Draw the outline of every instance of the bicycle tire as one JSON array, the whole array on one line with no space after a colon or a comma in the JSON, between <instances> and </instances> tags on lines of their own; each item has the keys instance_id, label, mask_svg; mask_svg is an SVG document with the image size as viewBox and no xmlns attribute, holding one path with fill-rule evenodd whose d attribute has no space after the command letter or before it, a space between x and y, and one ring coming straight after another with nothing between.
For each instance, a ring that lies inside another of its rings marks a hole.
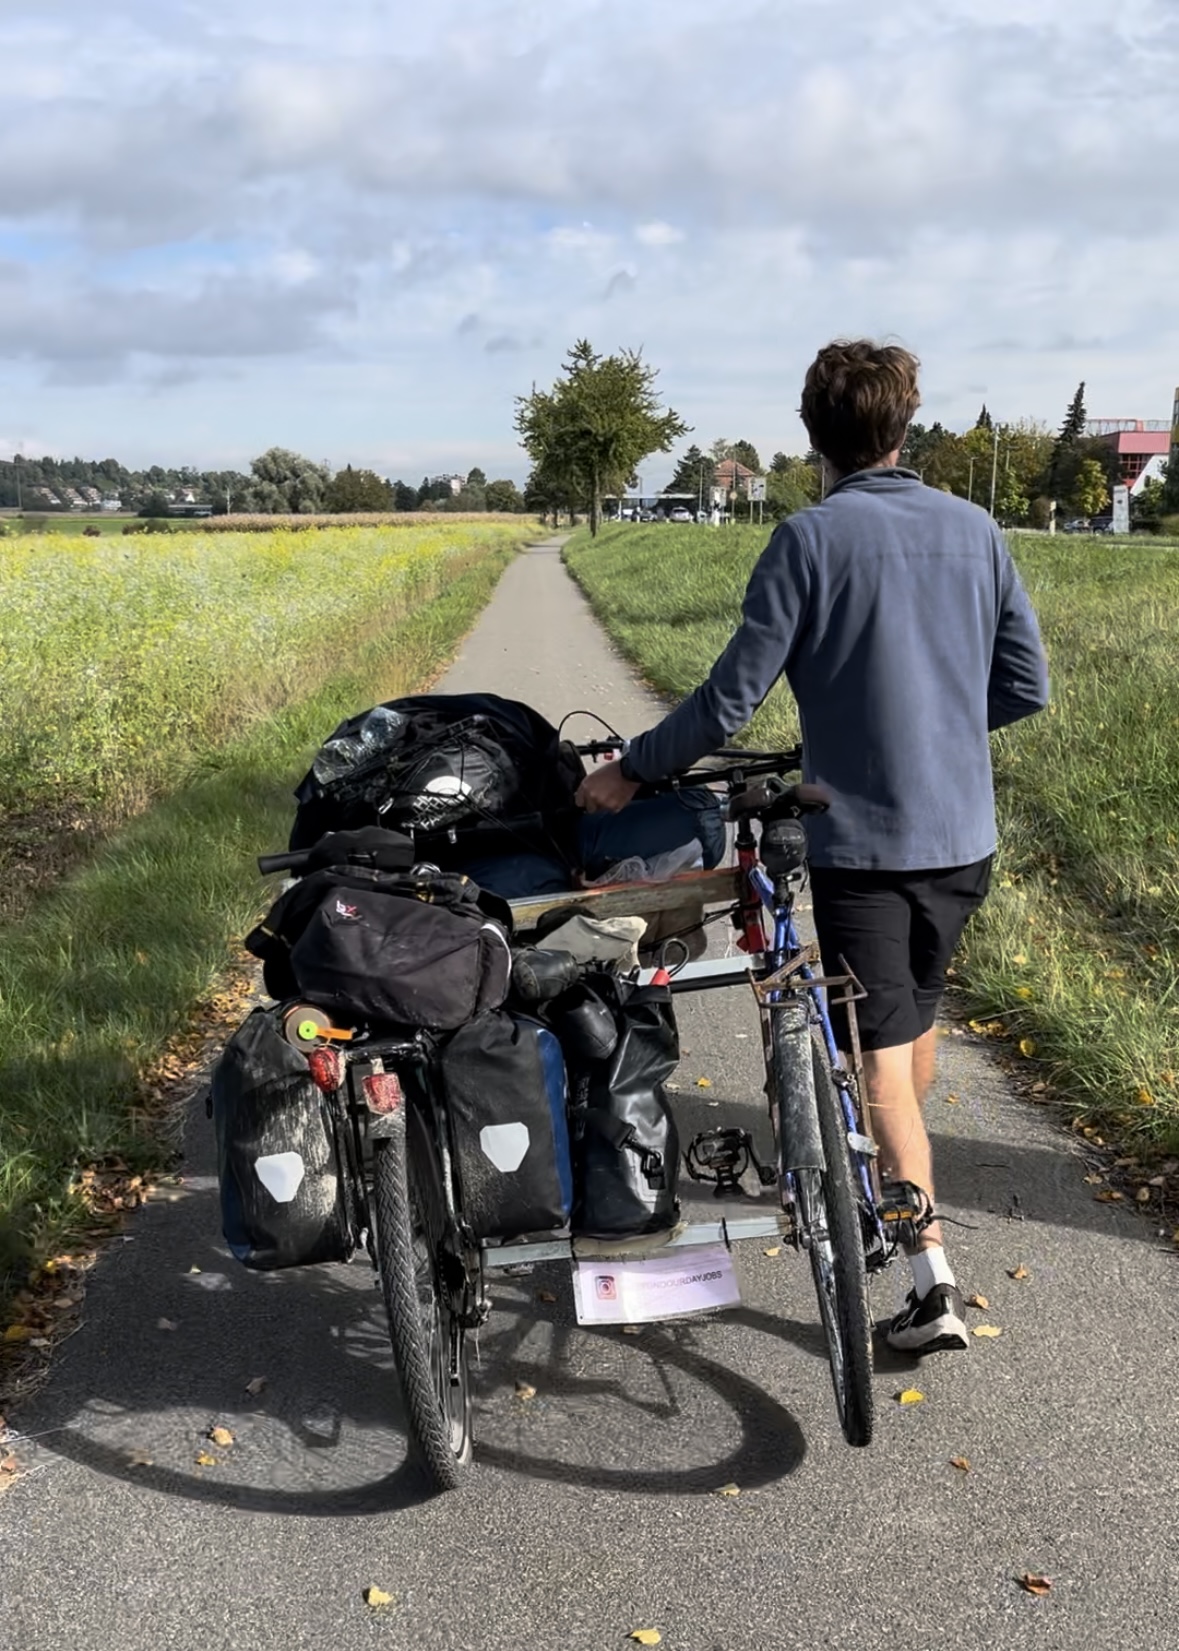
<instances>
[{"instance_id":1,"label":"bicycle tire","mask_svg":"<svg viewBox=\"0 0 1179 1651\"><path fill-rule=\"evenodd\" d=\"M471 1400L465 1329L455 1313L443 1271L446 1217L441 1195L442 1169L425 1116L409 1101L394 1115L390 1133L374 1143L372 1174L376 1254L396 1371L401 1389L411 1450L435 1490L456 1489L472 1456Z\"/></svg>"},{"instance_id":2,"label":"bicycle tire","mask_svg":"<svg viewBox=\"0 0 1179 1651\"><path fill-rule=\"evenodd\" d=\"M812 1034L811 1045L816 1107L826 1168L794 1170L799 1221L809 1255L842 1431L848 1443L858 1447L870 1444L874 1422L872 1322L869 1309L863 1235L842 1106L823 1051Z\"/></svg>"}]
</instances>

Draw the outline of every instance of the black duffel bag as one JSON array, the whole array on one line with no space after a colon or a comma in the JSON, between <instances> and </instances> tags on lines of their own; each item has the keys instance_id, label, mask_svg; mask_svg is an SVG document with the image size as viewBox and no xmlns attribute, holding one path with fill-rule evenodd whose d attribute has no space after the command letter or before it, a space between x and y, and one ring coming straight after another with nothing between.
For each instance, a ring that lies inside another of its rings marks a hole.
<instances>
[{"instance_id":1,"label":"black duffel bag","mask_svg":"<svg viewBox=\"0 0 1179 1651\"><path fill-rule=\"evenodd\" d=\"M304 997L345 1024L388 1023L444 1031L456 1029L481 1012L498 1007L507 994L511 965L508 907L459 874L418 871L401 874L353 866L333 866L310 873L281 897L265 920L246 938L246 948L263 960L266 991L277 1000Z\"/></svg>"},{"instance_id":2,"label":"black duffel bag","mask_svg":"<svg viewBox=\"0 0 1179 1651\"><path fill-rule=\"evenodd\" d=\"M574 1187L573 1234L601 1238L634 1236L670 1229L678 1219L679 1138L664 1085L679 1063L679 1045L670 989L662 986L639 987L612 974L595 975L555 1004L549 1017L564 1047L570 1078Z\"/></svg>"},{"instance_id":3,"label":"black duffel bag","mask_svg":"<svg viewBox=\"0 0 1179 1651\"><path fill-rule=\"evenodd\" d=\"M255 1009L230 1039L212 1073L210 1102L216 1137L223 1233L234 1257L255 1271L349 1259L356 1245L359 1222L353 1203L345 1122L311 1078L306 1057L288 1044L281 1031L281 1010Z\"/></svg>"}]
</instances>

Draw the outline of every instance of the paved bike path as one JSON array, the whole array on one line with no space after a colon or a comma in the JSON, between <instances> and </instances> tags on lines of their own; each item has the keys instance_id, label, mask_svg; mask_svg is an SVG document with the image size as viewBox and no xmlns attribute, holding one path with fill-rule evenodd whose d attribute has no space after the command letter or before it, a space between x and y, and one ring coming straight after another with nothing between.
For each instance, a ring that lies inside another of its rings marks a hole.
<instances>
[{"instance_id":1,"label":"paved bike path","mask_svg":"<svg viewBox=\"0 0 1179 1651\"><path fill-rule=\"evenodd\" d=\"M8 1420L28 1438L16 1448L30 1471L0 1498L0 1647L281 1651L372 1644L418 1651L605 1651L636 1628L657 1627L669 1651L869 1647L1037 1648L1042 1651L1173 1645L1178 1606L1173 1488L1179 1480L1179 1316L1174 1259L1145 1220L1095 1200L1076 1141L1021 1099L975 1039L946 1036L930 1113L941 1195L960 1281L992 1304L975 1318L1003 1332L920 1368L879 1361L877 1442L853 1453L838 1433L808 1270L798 1257L740 1246L741 1309L632 1336L575 1327L566 1271L554 1266L503 1281L477 1351L477 1467L463 1491L426 1501L408 1473L378 1293L366 1264L257 1277L230 1262L219 1236L210 1126L197 1108L187 1130L187 1178L174 1199L153 1202L93 1274L82 1330L65 1345L48 1389ZM646 726L659 708L608 644L549 544L516 560L441 687L490 689L528 700L554 720L576 706L599 710L626 731ZM681 1092L685 1129L716 1123L720 1105L743 1104L756 1128L761 1077L753 1006L733 990L683 1003ZM874 1315L886 1317L905 1288L900 1268L873 1286ZM1053 1579L1048 1598L1022 1593L1013 1578L1031 1570ZM212 1423L229 1427L236 1442L222 1449L203 1438ZM397 1598L375 1612L360 1597L373 1584ZM902 1409L892 1395L913 1385L926 1399Z\"/></svg>"}]
</instances>

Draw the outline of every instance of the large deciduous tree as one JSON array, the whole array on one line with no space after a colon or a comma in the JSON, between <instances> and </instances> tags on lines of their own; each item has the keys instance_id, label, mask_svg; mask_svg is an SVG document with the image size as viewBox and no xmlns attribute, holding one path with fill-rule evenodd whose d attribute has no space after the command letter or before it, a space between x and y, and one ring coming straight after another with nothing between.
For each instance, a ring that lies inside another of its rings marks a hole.
<instances>
[{"instance_id":1,"label":"large deciduous tree","mask_svg":"<svg viewBox=\"0 0 1179 1651\"><path fill-rule=\"evenodd\" d=\"M516 431L534 466L529 488L533 497L546 497L561 503L588 506L591 532L597 534L604 495L620 492L643 460L656 451L665 452L689 428L673 409L661 409L654 385L657 372L642 361L641 352L627 351L601 357L585 339L577 341L551 390L517 398Z\"/></svg>"},{"instance_id":2,"label":"large deciduous tree","mask_svg":"<svg viewBox=\"0 0 1179 1651\"><path fill-rule=\"evenodd\" d=\"M264 513L316 514L323 511L326 491L331 478L327 467L289 450L273 447L250 462L252 477L244 503L248 510Z\"/></svg>"},{"instance_id":3,"label":"large deciduous tree","mask_svg":"<svg viewBox=\"0 0 1179 1651\"><path fill-rule=\"evenodd\" d=\"M495 479L486 483L485 494L486 507L489 512L518 512L524 509L524 501L514 481L510 479Z\"/></svg>"},{"instance_id":4,"label":"large deciduous tree","mask_svg":"<svg viewBox=\"0 0 1179 1651\"><path fill-rule=\"evenodd\" d=\"M349 465L333 477L325 492L325 508L332 513L386 512L394 509L395 499L393 489L388 482L369 469L355 470Z\"/></svg>"}]
</instances>

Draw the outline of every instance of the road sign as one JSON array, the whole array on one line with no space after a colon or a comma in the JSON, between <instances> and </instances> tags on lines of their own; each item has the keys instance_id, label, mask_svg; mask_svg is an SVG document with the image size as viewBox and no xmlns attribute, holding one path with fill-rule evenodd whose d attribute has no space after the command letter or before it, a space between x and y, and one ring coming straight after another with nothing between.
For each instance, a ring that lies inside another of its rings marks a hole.
<instances>
[{"instance_id":1,"label":"road sign","mask_svg":"<svg viewBox=\"0 0 1179 1651\"><path fill-rule=\"evenodd\" d=\"M748 496L751 502L757 502L764 501L766 497L766 482L764 477L750 477L748 484Z\"/></svg>"},{"instance_id":2,"label":"road sign","mask_svg":"<svg viewBox=\"0 0 1179 1651\"><path fill-rule=\"evenodd\" d=\"M1113 488L1112 501L1112 523L1113 531L1117 534L1128 534L1130 530L1129 495L1129 488L1125 485L1118 485Z\"/></svg>"}]
</instances>

